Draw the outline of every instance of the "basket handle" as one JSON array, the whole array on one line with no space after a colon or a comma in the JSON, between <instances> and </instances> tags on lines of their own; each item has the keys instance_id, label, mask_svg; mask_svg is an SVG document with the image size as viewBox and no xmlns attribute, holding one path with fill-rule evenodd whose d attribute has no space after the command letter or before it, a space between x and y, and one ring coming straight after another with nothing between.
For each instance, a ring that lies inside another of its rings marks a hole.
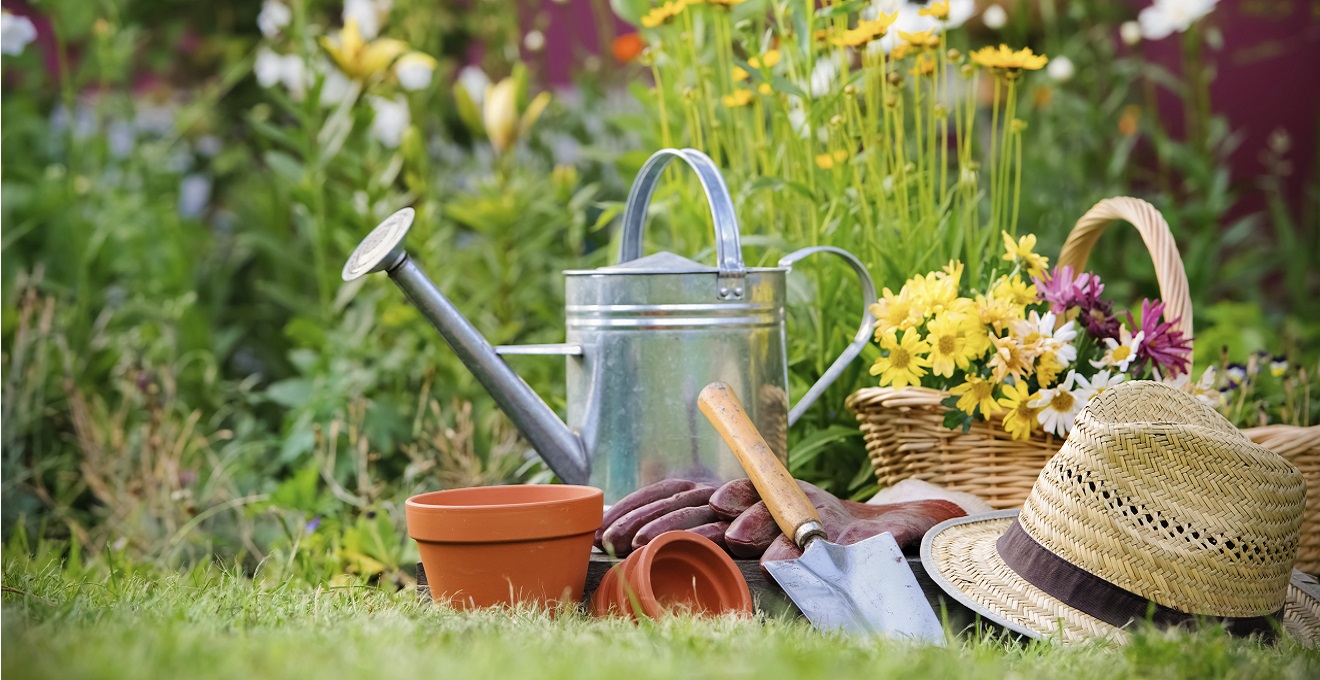
<instances>
[{"instance_id":1,"label":"basket handle","mask_svg":"<svg viewBox=\"0 0 1320 680\"><path fill-rule=\"evenodd\" d=\"M1078 220L1060 251L1056 266L1072 266L1075 273L1083 271L1098 238L1112 221L1121 219L1130 223L1138 230L1154 262L1166 319L1178 319L1174 329L1181 331L1188 338L1192 338L1193 317L1188 281L1181 257L1167 222L1156 208L1144 200L1128 197L1102 199Z\"/></svg>"}]
</instances>

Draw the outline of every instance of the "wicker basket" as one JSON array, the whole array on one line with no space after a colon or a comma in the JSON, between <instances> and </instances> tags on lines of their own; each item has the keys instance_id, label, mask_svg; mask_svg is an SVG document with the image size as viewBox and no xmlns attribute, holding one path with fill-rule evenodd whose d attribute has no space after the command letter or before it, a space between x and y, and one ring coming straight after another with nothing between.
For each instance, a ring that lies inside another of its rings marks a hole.
<instances>
[{"instance_id":1,"label":"wicker basket","mask_svg":"<svg viewBox=\"0 0 1320 680\"><path fill-rule=\"evenodd\" d=\"M968 432L948 429L943 425L947 392L922 387L865 388L850 395L847 404L859 420L876 476L883 487L907 478L917 478L981 497L997 510L1020 507L1047 461L1060 449L1061 439L1039 432L1026 441L1015 440L1003 430L1001 417L974 422ZM1153 205L1135 198L1113 198L1100 201L1077 222L1063 247L1056 264L1082 271L1097 240L1109 223L1120 218L1137 227L1153 259L1167 318L1180 318L1177 327L1191 337L1192 313L1186 273L1167 223ZM1302 427L1276 425L1242 430L1248 437L1284 456L1300 469L1309 487L1297 566L1305 572L1320 573L1320 426Z\"/></svg>"}]
</instances>

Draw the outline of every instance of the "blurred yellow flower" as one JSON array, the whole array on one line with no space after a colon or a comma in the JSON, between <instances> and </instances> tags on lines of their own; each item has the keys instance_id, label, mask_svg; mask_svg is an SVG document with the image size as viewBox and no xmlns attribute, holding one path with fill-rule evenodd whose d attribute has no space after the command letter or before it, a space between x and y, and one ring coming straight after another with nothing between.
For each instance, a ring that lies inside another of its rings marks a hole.
<instances>
[{"instance_id":1,"label":"blurred yellow flower","mask_svg":"<svg viewBox=\"0 0 1320 680\"><path fill-rule=\"evenodd\" d=\"M753 100L753 93L749 90L739 89L728 95L722 96L722 101L725 107L734 108L748 105Z\"/></svg>"},{"instance_id":2,"label":"blurred yellow flower","mask_svg":"<svg viewBox=\"0 0 1320 680\"><path fill-rule=\"evenodd\" d=\"M683 12L688 3L686 0L674 0L654 8L640 19L643 27L650 28L654 28L667 23Z\"/></svg>"},{"instance_id":3,"label":"blurred yellow flower","mask_svg":"<svg viewBox=\"0 0 1320 680\"><path fill-rule=\"evenodd\" d=\"M711 5L720 7L727 10L734 6L744 2L747 0L701 0Z\"/></svg>"},{"instance_id":4,"label":"blurred yellow flower","mask_svg":"<svg viewBox=\"0 0 1320 680\"><path fill-rule=\"evenodd\" d=\"M1006 410L1003 420L1004 429L1013 439L1024 440L1029 438L1036 425L1040 409L1029 406L1029 402L1035 399L1038 395L1031 394L1024 382L1006 383L1002 386L1003 396L998 400L998 404Z\"/></svg>"},{"instance_id":5,"label":"blurred yellow flower","mask_svg":"<svg viewBox=\"0 0 1320 680\"><path fill-rule=\"evenodd\" d=\"M997 47L990 46L971 52L972 62L987 68L1004 71L1037 70L1045 66L1049 59L1044 55L1035 55L1029 47L1014 51L1006 45L1002 44Z\"/></svg>"},{"instance_id":6,"label":"blurred yellow flower","mask_svg":"<svg viewBox=\"0 0 1320 680\"><path fill-rule=\"evenodd\" d=\"M919 31L910 33L899 30L899 37L909 46L914 49L921 50L938 47L940 43L940 37L932 30Z\"/></svg>"},{"instance_id":7,"label":"blurred yellow flower","mask_svg":"<svg viewBox=\"0 0 1320 680\"><path fill-rule=\"evenodd\" d=\"M749 73L740 67L734 66L732 72L732 79L736 82L745 80L749 78Z\"/></svg>"},{"instance_id":8,"label":"blurred yellow flower","mask_svg":"<svg viewBox=\"0 0 1320 680\"><path fill-rule=\"evenodd\" d=\"M858 47L885 36L888 30L897 18L897 12L887 14L880 12L875 20L860 20L855 28L846 30L841 37L833 39L833 43L839 46Z\"/></svg>"},{"instance_id":9,"label":"blurred yellow flower","mask_svg":"<svg viewBox=\"0 0 1320 680\"><path fill-rule=\"evenodd\" d=\"M942 20L947 19L950 13L949 0L940 0L937 2L933 2L919 10L918 13L921 16L930 16Z\"/></svg>"},{"instance_id":10,"label":"blurred yellow flower","mask_svg":"<svg viewBox=\"0 0 1320 680\"><path fill-rule=\"evenodd\" d=\"M979 407L983 416L999 413L1002 409L994 397L995 382L973 375L968 375L965 382L949 390L950 395L959 397L956 407L970 415Z\"/></svg>"},{"instance_id":11,"label":"blurred yellow flower","mask_svg":"<svg viewBox=\"0 0 1320 680\"><path fill-rule=\"evenodd\" d=\"M342 72L350 78L361 81L385 72L397 58L409 51L407 43L395 39L381 38L368 42L363 39L356 20L351 18L345 22L343 29L333 36L321 36L319 43Z\"/></svg>"},{"instance_id":12,"label":"blurred yellow flower","mask_svg":"<svg viewBox=\"0 0 1320 680\"><path fill-rule=\"evenodd\" d=\"M1015 242L1007 231L1002 231L1002 236L1004 241L1006 254L1001 258L1006 261L1013 262L1027 270L1029 275L1038 277L1043 275L1048 267L1048 258L1033 252L1037 241L1035 234L1028 234L1023 236Z\"/></svg>"},{"instance_id":13,"label":"blurred yellow flower","mask_svg":"<svg viewBox=\"0 0 1320 680\"><path fill-rule=\"evenodd\" d=\"M815 159L816 164L823 170L829 170L833 168L836 162L840 163L848 158L848 153L843 150L836 150L831 154L829 153L817 155Z\"/></svg>"},{"instance_id":14,"label":"blurred yellow flower","mask_svg":"<svg viewBox=\"0 0 1320 680\"><path fill-rule=\"evenodd\" d=\"M519 95L519 83L514 77L508 77L489 87L484 98L483 105L482 118L486 133L497 154L501 154L513 147L520 138L525 136L550 102L551 96L550 92L542 92L530 102L520 116L517 107Z\"/></svg>"},{"instance_id":15,"label":"blurred yellow flower","mask_svg":"<svg viewBox=\"0 0 1320 680\"><path fill-rule=\"evenodd\" d=\"M914 62L913 68L909 70L910 75L927 76L933 74L937 64L935 59L928 53L923 53Z\"/></svg>"},{"instance_id":16,"label":"blurred yellow flower","mask_svg":"<svg viewBox=\"0 0 1320 680\"><path fill-rule=\"evenodd\" d=\"M769 95L773 93L773 87L768 83L763 82L758 86L758 90L761 94L765 95Z\"/></svg>"},{"instance_id":17,"label":"blurred yellow flower","mask_svg":"<svg viewBox=\"0 0 1320 680\"><path fill-rule=\"evenodd\" d=\"M893 331L884 334L880 341L882 349L887 350L889 355L877 359L870 369L870 374L880 376L880 385L897 387L918 386L922 377L930 365L930 360L924 356L930 349L915 330L906 330L903 334L901 341Z\"/></svg>"},{"instance_id":18,"label":"blurred yellow flower","mask_svg":"<svg viewBox=\"0 0 1320 680\"><path fill-rule=\"evenodd\" d=\"M779 63L781 57L780 50L773 49L766 52L761 59L754 57L748 59L749 66L759 69L763 66L770 69Z\"/></svg>"}]
</instances>

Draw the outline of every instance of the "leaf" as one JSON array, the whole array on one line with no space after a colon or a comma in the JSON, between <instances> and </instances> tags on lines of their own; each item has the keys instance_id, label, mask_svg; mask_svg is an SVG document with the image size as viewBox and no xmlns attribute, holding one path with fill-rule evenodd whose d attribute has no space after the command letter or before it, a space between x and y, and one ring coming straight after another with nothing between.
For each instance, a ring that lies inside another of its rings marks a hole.
<instances>
[{"instance_id":1,"label":"leaf","mask_svg":"<svg viewBox=\"0 0 1320 680\"><path fill-rule=\"evenodd\" d=\"M831 444L860 436L860 431L855 427L839 425L831 425L807 435L793 446L789 454L790 466L796 469L808 464Z\"/></svg>"},{"instance_id":2,"label":"leaf","mask_svg":"<svg viewBox=\"0 0 1320 680\"><path fill-rule=\"evenodd\" d=\"M640 26L642 17L650 10L651 6L650 0L610 0L610 5L616 15L633 26Z\"/></svg>"},{"instance_id":3,"label":"leaf","mask_svg":"<svg viewBox=\"0 0 1320 680\"><path fill-rule=\"evenodd\" d=\"M265 395L270 401L289 408L296 408L305 405L310 399L312 392L312 381L302 378L291 378L272 383L265 391Z\"/></svg>"},{"instance_id":4,"label":"leaf","mask_svg":"<svg viewBox=\"0 0 1320 680\"><path fill-rule=\"evenodd\" d=\"M453 88L455 106L460 119L473 135L479 137L485 137L485 133L481 115L470 95L462 84L456 83Z\"/></svg>"}]
</instances>

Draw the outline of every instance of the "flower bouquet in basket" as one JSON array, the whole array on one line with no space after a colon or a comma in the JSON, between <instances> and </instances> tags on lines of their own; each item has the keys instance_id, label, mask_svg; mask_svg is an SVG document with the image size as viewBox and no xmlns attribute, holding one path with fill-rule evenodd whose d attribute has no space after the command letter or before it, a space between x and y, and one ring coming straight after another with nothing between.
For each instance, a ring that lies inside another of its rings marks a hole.
<instances>
[{"instance_id":1,"label":"flower bouquet in basket","mask_svg":"<svg viewBox=\"0 0 1320 680\"><path fill-rule=\"evenodd\" d=\"M1014 440L1027 440L1035 433L1066 437L1078 412L1091 397L1124 380L1175 378L1190 368L1191 338L1178 328L1178 319L1165 319L1163 302L1143 300L1140 316L1115 314L1112 303L1103 297L1104 285L1098 275L1064 266L1049 272L1047 258L1034 252L1034 234L1015 239L1005 232L1004 266L991 270L987 282L963 282L963 264L954 260L941 271L912 277L896 295L887 288L871 310L877 319L875 337L882 350L871 369L882 387L918 386L948 391L942 425L966 432L979 420Z\"/></svg>"}]
</instances>

